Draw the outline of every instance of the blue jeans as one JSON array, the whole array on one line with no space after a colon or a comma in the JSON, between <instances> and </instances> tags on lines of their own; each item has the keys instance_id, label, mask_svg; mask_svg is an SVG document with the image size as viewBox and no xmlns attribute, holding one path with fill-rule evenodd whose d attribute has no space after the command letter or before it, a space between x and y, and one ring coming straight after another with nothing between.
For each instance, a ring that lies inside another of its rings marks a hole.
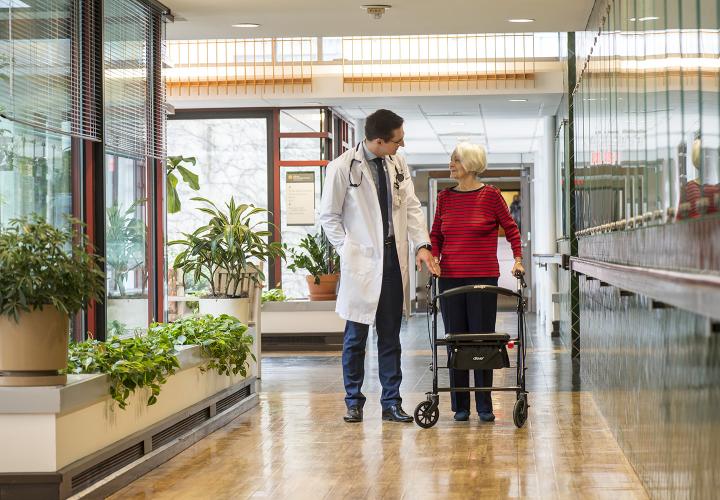
<instances>
[{"instance_id":1,"label":"blue jeans","mask_svg":"<svg viewBox=\"0 0 720 500\"><path fill-rule=\"evenodd\" d=\"M456 295L440 299L440 305L446 333L491 333L495 331L495 327L497 308L497 295L486 293ZM439 278L439 292L466 285L490 285L497 286L499 278ZM470 392L451 392L451 405L454 412L470 410ZM469 387L469 370L449 369L450 387ZM477 413L492 412L492 401L490 392L474 392ZM492 386L493 370L473 370L474 376L474 387Z\"/></svg>"},{"instance_id":2,"label":"blue jeans","mask_svg":"<svg viewBox=\"0 0 720 500\"><path fill-rule=\"evenodd\" d=\"M384 246L384 259L381 291L375 321L377 336L379 378L382 386L381 404L383 409L401 403L400 386L402 378L400 332L403 307L403 284L396 247L394 243ZM342 358L344 385L346 392L345 402L348 408L355 406L363 407L366 399L361 391L364 378L364 367L366 343L370 325L348 321L345 328Z\"/></svg>"}]
</instances>

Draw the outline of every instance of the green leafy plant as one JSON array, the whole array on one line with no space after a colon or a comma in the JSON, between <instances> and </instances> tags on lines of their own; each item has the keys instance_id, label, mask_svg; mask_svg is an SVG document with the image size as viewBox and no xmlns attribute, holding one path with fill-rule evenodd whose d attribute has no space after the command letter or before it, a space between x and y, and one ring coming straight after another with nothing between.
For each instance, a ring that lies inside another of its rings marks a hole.
<instances>
[{"instance_id":1,"label":"green leafy plant","mask_svg":"<svg viewBox=\"0 0 720 500\"><path fill-rule=\"evenodd\" d=\"M179 182L176 172L179 172L182 180L188 184L190 188L196 191L200 188L198 175L187 168L184 164L196 165L196 157L168 156L166 164L166 186L167 212L172 214L180 212L182 205L177 190L177 186Z\"/></svg>"},{"instance_id":2,"label":"green leafy plant","mask_svg":"<svg viewBox=\"0 0 720 500\"><path fill-rule=\"evenodd\" d=\"M156 403L161 387L179 366L172 337L161 332L157 332L152 335L131 337L122 339L115 337L106 342L91 340L69 346L67 373L75 374L82 373L103 373L108 375L110 383L110 395L118 404L121 409L126 409L128 397L138 389L146 388L150 390L150 395L147 401L148 406Z\"/></svg>"},{"instance_id":3,"label":"green leafy plant","mask_svg":"<svg viewBox=\"0 0 720 500\"><path fill-rule=\"evenodd\" d=\"M117 320L113 320L108 323L107 329L107 337L122 336L127 328L126 324Z\"/></svg>"},{"instance_id":4,"label":"green leafy plant","mask_svg":"<svg viewBox=\"0 0 720 500\"><path fill-rule=\"evenodd\" d=\"M262 303L269 302L282 302L288 299L287 298L286 295L282 289L278 288L273 288L262 293L261 298Z\"/></svg>"},{"instance_id":5,"label":"green leafy plant","mask_svg":"<svg viewBox=\"0 0 720 500\"><path fill-rule=\"evenodd\" d=\"M129 273L145 263L145 241L146 227L142 220L134 216L138 207L144 203L145 199L134 201L128 208L124 208L119 204L114 204L106 209L106 261L113 278L114 289L121 298L126 296L125 286Z\"/></svg>"},{"instance_id":6,"label":"green leafy plant","mask_svg":"<svg viewBox=\"0 0 720 500\"><path fill-rule=\"evenodd\" d=\"M146 335L127 338L114 337L105 342L92 340L70 345L67 372L72 374L89 373L107 374L110 381L109 393L122 410L126 408L131 394L140 389L150 390L147 405L156 404L162 386L178 368L177 345L200 345L203 356L207 358L206 363L199 368L203 371L215 370L222 375L239 374L246 377L250 359L255 360L251 347L254 339L246 333L248 327L234 317L226 315L215 316L207 315L196 317L188 317L173 323L155 323L150 326Z\"/></svg>"},{"instance_id":7,"label":"green leafy plant","mask_svg":"<svg viewBox=\"0 0 720 500\"><path fill-rule=\"evenodd\" d=\"M204 203L198 210L211 216L209 222L190 233L183 233L184 239L171 241L168 245L178 245L184 247L174 260L174 268L182 270L185 276L191 276L197 283L203 278L209 282L212 297L239 297L243 295L242 282L248 278L258 282L264 281L265 277L259 264L273 258L284 258L285 254L282 244L275 242L266 242L271 235L271 231L262 227L273 226L268 221L252 222L254 216L269 213L265 209L246 204L236 204L233 197L225 204L226 210L222 210L209 200L199 197L192 199ZM221 273L228 273L223 283L219 278ZM248 271L255 271L247 276Z\"/></svg>"},{"instance_id":8,"label":"green leafy plant","mask_svg":"<svg viewBox=\"0 0 720 500\"><path fill-rule=\"evenodd\" d=\"M66 314L71 315L82 309L92 298L99 301L104 297L104 274L100 268L101 259L89 250L90 244L81 230L73 231L73 227L80 228L82 223L69 218L67 228L53 227L36 214L30 216L11 220L7 226L0 226L0 315L11 317L18 321L21 313L51 305Z\"/></svg>"},{"instance_id":9,"label":"green leafy plant","mask_svg":"<svg viewBox=\"0 0 720 500\"><path fill-rule=\"evenodd\" d=\"M289 250L292 262L287 266L291 271L295 272L300 269L306 270L309 274L313 276L315 284L320 284L320 276L335 273L340 267L339 257L325 237L320 232L315 234L309 234L302 238L297 246Z\"/></svg>"},{"instance_id":10,"label":"green leafy plant","mask_svg":"<svg viewBox=\"0 0 720 500\"><path fill-rule=\"evenodd\" d=\"M207 315L184 318L172 323L150 325L149 335L159 334L163 336L167 335L174 339L176 345L199 345L208 361L201 369L206 370L215 370L222 375L239 374L243 376L247 376L248 358L256 359L251 350L253 338L245 333L248 327L235 317L223 314L218 316Z\"/></svg>"}]
</instances>

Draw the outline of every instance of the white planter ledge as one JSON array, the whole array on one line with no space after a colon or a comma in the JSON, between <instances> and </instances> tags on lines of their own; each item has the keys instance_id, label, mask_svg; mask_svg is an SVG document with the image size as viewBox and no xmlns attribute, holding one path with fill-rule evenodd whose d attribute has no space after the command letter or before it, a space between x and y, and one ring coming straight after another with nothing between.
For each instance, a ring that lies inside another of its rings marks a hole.
<instances>
[{"instance_id":1,"label":"white planter ledge","mask_svg":"<svg viewBox=\"0 0 720 500\"><path fill-rule=\"evenodd\" d=\"M163 385L156 404L147 407L148 391L140 390L131 395L124 411L110 398L107 375L70 375L66 386L44 387L0 387L0 496L13 494L13 485L29 488L41 498L66 498L74 494L100 496L109 494L163 462L257 404L257 364L251 361L247 377L219 375L215 370L203 372L199 369L207 360L200 355L200 346L188 346L180 349L178 356L180 367Z\"/></svg>"},{"instance_id":2,"label":"white planter ledge","mask_svg":"<svg viewBox=\"0 0 720 500\"><path fill-rule=\"evenodd\" d=\"M299 301L267 302L262 305L261 313L262 323L262 336L265 342L264 348L265 352L273 345L281 349L285 349L289 346L295 350L341 350L344 330L346 322L335 311L336 301Z\"/></svg>"}]
</instances>

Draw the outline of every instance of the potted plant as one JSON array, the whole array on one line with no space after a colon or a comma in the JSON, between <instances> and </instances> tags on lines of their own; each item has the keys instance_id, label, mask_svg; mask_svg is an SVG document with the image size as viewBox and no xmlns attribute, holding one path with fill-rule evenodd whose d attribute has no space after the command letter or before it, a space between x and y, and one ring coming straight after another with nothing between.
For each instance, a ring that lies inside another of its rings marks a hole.
<instances>
[{"instance_id":1,"label":"potted plant","mask_svg":"<svg viewBox=\"0 0 720 500\"><path fill-rule=\"evenodd\" d=\"M73 231L70 225L63 229L47 224L38 214L28 217L11 220L7 226L0 228L0 333L0 386L27 386L64 384L67 377L59 372L66 366L68 352L69 318L85 306L89 300L101 300L104 294L104 275L99 265L100 258L86 249L90 247L85 236Z\"/></svg>"},{"instance_id":2,"label":"potted plant","mask_svg":"<svg viewBox=\"0 0 720 500\"><path fill-rule=\"evenodd\" d=\"M287 267L294 272L300 269L306 270L309 274L306 278L308 285L310 301L336 300L336 290L339 277L339 257L323 234L320 232L316 234L309 234L302 238L296 248L290 250L292 261Z\"/></svg>"},{"instance_id":3,"label":"potted plant","mask_svg":"<svg viewBox=\"0 0 720 500\"><path fill-rule=\"evenodd\" d=\"M174 260L174 268L182 271L184 280L189 275L197 282L204 278L209 282L210 294L199 299L200 314L226 314L236 317L246 324L249 320L250 310L255 285L265 280L261 265L270 258L284 258L285 254L281 243L267 241L272 234L267 227L272 225L266 221L253 222L259 215L268 214L267 210L246 204L237 204L232 197L223 210L208 199L197 197L192 199L205 205L197 209L210 216L208 223L191 233L183 233L184 238L168 243L184 247Z\"/></svg>"},{"instance_id":4,"label":"potted plant","mask_svg":"<svg viewBox=\"0 0 720 500\"><path fill-rule=\"evenodd\" d=\"M106 259L109 278L108 289L107 314L109 321L116 320L122 321L128 329L147 328L148 310L148 301L145 297L146 275L140 279L140 292L129 292L126 288L130 274L145 264L146 242L146 227L143 221L136 216L137 207L144 203L146 199L140 199L132 203L127 209L116 203L106 209Z\"/></svg>"}]
</instances>

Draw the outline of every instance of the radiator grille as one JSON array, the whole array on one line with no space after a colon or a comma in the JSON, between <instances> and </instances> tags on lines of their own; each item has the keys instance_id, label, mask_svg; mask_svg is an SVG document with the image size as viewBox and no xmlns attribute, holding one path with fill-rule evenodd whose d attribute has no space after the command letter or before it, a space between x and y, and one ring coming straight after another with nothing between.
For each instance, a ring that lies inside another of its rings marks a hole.
<instances>
[{"instance_id":1,"label":"radiator grille","mask_svg":"<svg viewBox=\"0 0 720 500\"><path fill-rule=\"evenodd\" d=\"M210 408L205 408L184 419L152 436L152 449L154 450L170 442L176 438L188 432L210 418Z\"/></svg>"},{"instance_id":2,"label":"radiator grille","mask_svg":"<svg viewBox=\"0 0 720 500\"><path fill-rule=\"evenodd\" d=\"M216 411L218 414L223 412L235 405L242 400L250 396L251 392L250 389L250 385L243 388L228 396L217 402L216 407Z\"/></svg>"},{"instance_id":3,"label":"radiator grille","mask_svg":"<svg viewBox=\"0 0 720 500\"><path fill-rule=\"evenodd\" d=\"M85 470L71 479L71 487L73 494L88 487L114 472L115 472L143 456L143 443L142 441Z\"/></svg>"}]
</instances>

